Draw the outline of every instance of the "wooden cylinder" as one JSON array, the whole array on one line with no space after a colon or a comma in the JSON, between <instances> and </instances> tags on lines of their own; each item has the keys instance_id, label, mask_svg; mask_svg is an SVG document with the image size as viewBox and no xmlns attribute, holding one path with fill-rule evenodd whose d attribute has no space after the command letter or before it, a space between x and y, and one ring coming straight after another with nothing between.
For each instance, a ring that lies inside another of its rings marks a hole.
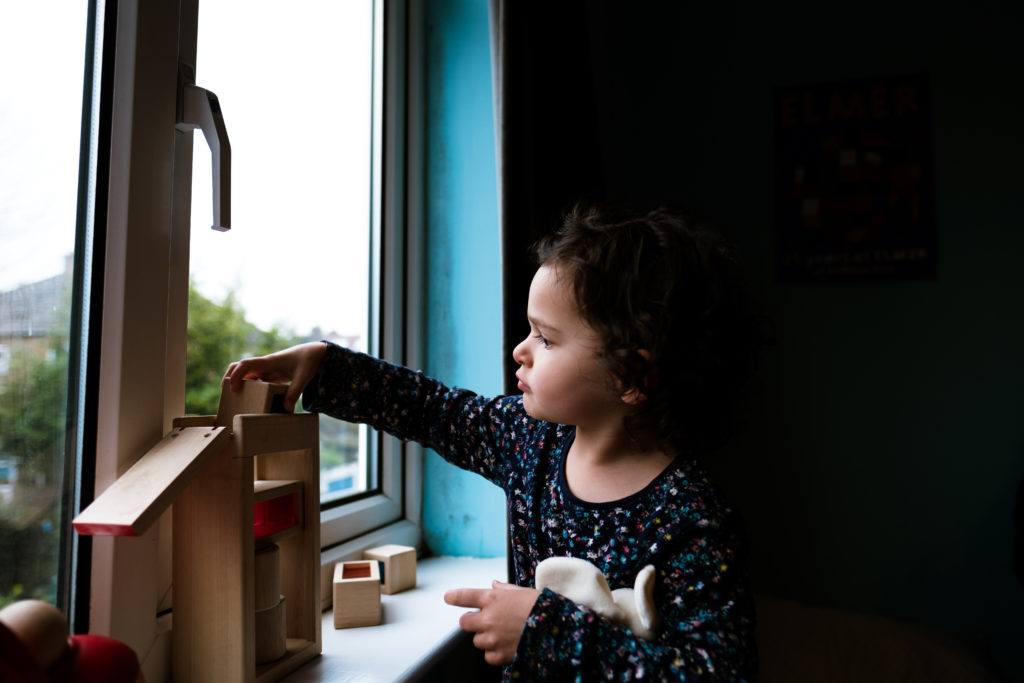
<instances>
[{"instance_id":1,"label":"wooden cylinder","mask_svg":"<svg viewBox=\"0 0 1024 683\"><path fill-rule=\"evenodd\" d=\"M255 661L257 665L264 664L280 658L286 653L287 646L286 633L286 602L284 596L279 594L279 599L276 604L268 608L255 611Z\"/></svg>"},{"instance_id":2,"label":"wooden cylinder","mask_svg":"<svg viewBox=\"0 0 1024 683\"><path fill-rule=\"evenodd\" d=\"M255 608L257 612L273 607L278 603L281 593L280 566L280 553L277 545L272 544L266 547L258 549L255 554L255 567L254 571L255 589Z\"/></svg>"}]
</instances>

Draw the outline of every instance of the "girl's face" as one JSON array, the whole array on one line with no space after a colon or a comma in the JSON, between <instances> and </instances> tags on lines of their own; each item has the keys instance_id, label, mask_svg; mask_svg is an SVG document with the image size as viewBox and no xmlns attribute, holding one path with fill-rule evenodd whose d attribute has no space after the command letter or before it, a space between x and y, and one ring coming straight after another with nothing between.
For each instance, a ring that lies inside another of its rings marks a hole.
<instances>
[{"instance_id":1,"label":"girl's face","mask_svg":"<svg viewBox=\"0 0 1024 683\"><path fill-rule=\"evenodd\" d=\"M556 266L543 265L537 272L530 287L527 315L531 334L513 349L513 358L521 366L516 374L527 413L535 419L580 427L590 425L606 427L610 424L621 424L621 416L626 406L619 393L612 389L607 370L598 361L600 337L580 316L569 283L562 278Z\"/></svg>"}]
</instances>

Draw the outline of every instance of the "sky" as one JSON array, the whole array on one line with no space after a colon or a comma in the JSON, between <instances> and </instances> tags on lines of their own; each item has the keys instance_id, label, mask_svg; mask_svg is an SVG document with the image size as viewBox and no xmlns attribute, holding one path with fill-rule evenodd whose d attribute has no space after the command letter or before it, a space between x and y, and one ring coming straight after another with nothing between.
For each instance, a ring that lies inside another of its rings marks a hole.
<instances>
[{"instance_id":1,"label":"sky","mask_svg":"<svg viewBox=\"0 0 1024 683\"><path fill-rule=\"evenodd\" d=\"M371 13L369 0L309 0L288 5L290 12L280 12L280 3L263 1L205 0L201 3L196 83L218 94L232 148L232 229L225 233L212 231L211 160L201 132L196 131L191 256L192 276L201 292L217 301L233 289L249 319L264 329L276 325L303 335L315 327L344 334L363 334L366 317L370 171ZM74 245L85 28L85 2L63 0L58 11L52 3L3 3L0 7L0 291L59 274Z\"/></svg>"},{"instance_id":2,"label":"sky","mask_svg":"<svg viewBox=\"0 0 1024 683\"><path fill-rule=\"evenodd\" d=\"M0 291L62 273L66 254L73 251L84 62L86 3L65 0L57 10L52 3L10 2L0 3Z\"/></svg>"}]
</instances>

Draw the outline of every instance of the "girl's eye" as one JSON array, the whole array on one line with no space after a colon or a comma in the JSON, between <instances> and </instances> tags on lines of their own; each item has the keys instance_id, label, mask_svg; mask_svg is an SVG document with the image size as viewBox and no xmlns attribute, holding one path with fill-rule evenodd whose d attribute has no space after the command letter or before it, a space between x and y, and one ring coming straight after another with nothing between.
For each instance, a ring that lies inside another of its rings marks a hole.
<instances>
[{"instance_id":1,"label":"girl's eye","mask_svg":"<svg viewBox=\"0 0 1024 683\"><path fill-rule=\"evenodd\" d=\"M537 334L533 336L537 340L546 348L550 348L551 342L541 334Z\"/></svg>"}]
</instances>

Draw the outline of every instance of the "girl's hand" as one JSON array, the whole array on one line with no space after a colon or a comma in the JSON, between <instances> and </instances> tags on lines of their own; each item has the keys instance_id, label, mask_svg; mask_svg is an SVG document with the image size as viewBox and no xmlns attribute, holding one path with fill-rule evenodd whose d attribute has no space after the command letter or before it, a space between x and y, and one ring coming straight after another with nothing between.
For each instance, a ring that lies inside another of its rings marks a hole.
<instances>
[{"instance_id":1,"label":"girl's hand","mask_svg":"<svg viewBox=\"0 0 1024 683\"><path fill-rule=\"evenodd\" d=\"M477 589L465 588L448 591L444 597L446 603L463 607L477 608L478 611L465 613L460 619L460 626L463 630L474 633L473 645L484 652L485 661L492 665L503 665L512 663L526 621L541 591L494 581L491 589Z\"/></svg>"},{"instance_id":2,"label":"girl's hand","mask_svg":"<svg viewBox=\"0 0 1024 683\"><path fill-rule=\"evenodd\" d=\"M326 351L326 344L322 342L312 342L296 346L261 357L250 358L234 362L226 370L224 377L230 381L232 391L240 391L243 379L256 379L277 383L291 383L284 397L284 407L286 411L291 412L305 387L317 371Z\"/></svg>"}]
</instances>

